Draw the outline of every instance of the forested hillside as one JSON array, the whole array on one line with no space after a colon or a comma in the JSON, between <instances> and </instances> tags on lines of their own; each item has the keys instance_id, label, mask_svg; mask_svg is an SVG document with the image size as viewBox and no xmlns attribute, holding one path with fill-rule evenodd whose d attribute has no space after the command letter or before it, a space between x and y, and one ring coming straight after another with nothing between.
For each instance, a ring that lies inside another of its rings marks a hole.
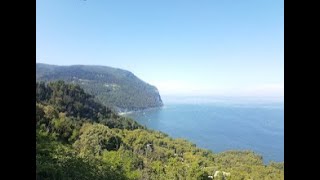
<instances>
[{"instance_id":1,"label":"forested hillside","mask_svg":"<svg viewBox=\"0 0 320 180\"><path fill-rule=\"evenodd\" d=\"M66 82L80 85L86 92L93 95L104 105L113 108L117 111L130 111L162 106L163 104L157 88L144 82L138 78L132 73L125 70L103 66L73 65L75 66L59 66L36 63L36 77L37 81L43 81L47 82L59 80L62 80Z\"/></svg>"},{"instance_id":2,"label":"forested hillside","mask_svg":"<svg viewBox=\"0 0 320 180\"><path fill-rule=\"evenodd\" d=\"M249 151L231 151L220 153L214 153L205 149L197 148L195 144L182 139L174 139L163 133L144 128L133 120L119 116L110 109L96 101L93 96L86 93L79 85L67 84L62 81L47 83L40 82L36 84L36 153L36 175L38 180L51 179L68 179L87 180L112 179L116 180L135 179L142 180L153 179L157 180L178 179L265 179L284 179L284 170L283 163L272 163L264 165L261 156Z\"/></svg>"}]
</instances>

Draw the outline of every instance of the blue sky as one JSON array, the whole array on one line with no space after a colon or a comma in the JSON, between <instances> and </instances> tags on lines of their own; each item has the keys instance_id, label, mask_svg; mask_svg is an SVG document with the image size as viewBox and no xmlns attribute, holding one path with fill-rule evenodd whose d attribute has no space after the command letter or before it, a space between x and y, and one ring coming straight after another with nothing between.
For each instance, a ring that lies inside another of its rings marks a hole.
<instances>
[{"instance_id":1,"label":"blue sky","mask_svg":"<svg viewBox=\"0 0 320 180\"><path fill-rule=\"evenodd\" d=\"M284 67L284 6L283 0L198 0L86 0L37 0L36 39L36 62L60 65L87 64L92 65L105 65L129 70L143 80L158 87L161 95L194 95L269 96L283 97Z\"/></svg>"}]
</instances>

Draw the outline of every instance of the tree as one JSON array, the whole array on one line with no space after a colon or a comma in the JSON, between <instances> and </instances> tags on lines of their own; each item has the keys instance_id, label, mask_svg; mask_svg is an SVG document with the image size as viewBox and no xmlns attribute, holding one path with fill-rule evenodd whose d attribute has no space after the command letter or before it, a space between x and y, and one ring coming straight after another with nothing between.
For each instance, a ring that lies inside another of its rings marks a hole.
<instances>
[{"instance_id":1,"label":"tree","mask_svg":"<svg viewBox=\"0 0 320 180\"><path fill-rule=\"evenodd\" d=\"M119 149L120 146L122 142L121 138L114 133L106 126L99 124L88 124L84 126L83 126L80 131L81 134L79 138L74 144L74 146L82 156L91 155L101 155L101 153L105 150L110 151Z\"/></svg>"}]
</instances>

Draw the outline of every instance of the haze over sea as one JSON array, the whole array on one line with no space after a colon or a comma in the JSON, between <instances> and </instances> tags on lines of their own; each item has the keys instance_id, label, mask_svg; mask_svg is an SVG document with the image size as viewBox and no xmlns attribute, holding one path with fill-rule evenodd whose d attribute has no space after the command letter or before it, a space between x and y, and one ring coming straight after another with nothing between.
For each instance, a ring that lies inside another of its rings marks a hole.
<instances>
[{"instance_id":1,"label":"haze over sea","mask_svg":"<svg viewBox=\"0 0 320 180\"><path fill-rule=\"evenodd\" d=\"M169 96L163 97L164 107L125 114L151 129L159 130L175 138L183 138L195 143L198 147L210 149L214 152L221 152L227 150L251 150L263 156L264 162L267 163L272 160L277 161L284 161L284 110L283 101L278 98L254 98L244 97L240 98L228 97L180 97Z\"/></svg>"}]
</instances>

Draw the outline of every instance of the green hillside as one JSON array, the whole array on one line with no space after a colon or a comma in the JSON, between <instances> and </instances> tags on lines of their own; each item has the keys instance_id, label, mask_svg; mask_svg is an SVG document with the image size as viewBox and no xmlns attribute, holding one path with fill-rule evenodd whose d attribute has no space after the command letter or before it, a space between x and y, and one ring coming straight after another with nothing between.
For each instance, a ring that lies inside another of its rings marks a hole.
<instances>
[{"instance_id":1,"label":"green hillside","mask_svg":"<svg viewBox=\"0 0 320 180\"><path fill-rule=\"evenodd\" d=\"M208 150L197 148L195 144L183 139L174 139L163 133L144 128L133 120L119 116L115 112L96 101L93 96L86 93L79 85L67 84L62 81L48 83L36 83L36 171L37 180L49 179L56 179L99 180L105 179L120 180L131 179L144 180L148 179L152 180L183 179L189 180L198 179L233 179L237 180L250 179L284 179L284 168L283 163L271 163L264 166L262 157L250 151L229 151L221 153L214 153Z\"/></svg>"},{"instance_id":2,"label":"green hillside","mask_svg":"<svg viewBox=\"0 0 320 180\"><path fill-rule=\"evenodd\" d=\"M128 71L120 69L103 66L74 65L72 66L59 66L36 63L36 77L37 81L43 81L47 82L51 81L62 80L66 82L80 85L87 93L94 95L96 99L106 106L112 108L117 111L129 111L140 110L155 107L159 107L163 105L162 101L157 88L139 79L132 73Z\"/></svg>"}]
</instances>

